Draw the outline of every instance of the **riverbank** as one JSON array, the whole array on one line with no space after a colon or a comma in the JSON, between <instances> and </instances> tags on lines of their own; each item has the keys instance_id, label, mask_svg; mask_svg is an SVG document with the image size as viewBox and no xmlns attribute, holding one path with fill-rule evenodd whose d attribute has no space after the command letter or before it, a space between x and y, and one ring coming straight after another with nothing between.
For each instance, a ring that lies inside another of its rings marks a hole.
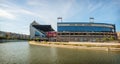
<instances>
[{"instance_id":1,"label":"riverbank","mask_svg":"<svg viewBox=\"0 0 120 64\"><path fill-rule=\"evenodd\" d=\"M109 43L103 42L105 43L101 43L97 42L99 43L85 42L41 42L33 41L29 41L29 44L34 45L46 46L57 47L68 48L81 49L94 50L99 50L112 51L120 51L120 43Z\"/></svg>"}]
</instances>

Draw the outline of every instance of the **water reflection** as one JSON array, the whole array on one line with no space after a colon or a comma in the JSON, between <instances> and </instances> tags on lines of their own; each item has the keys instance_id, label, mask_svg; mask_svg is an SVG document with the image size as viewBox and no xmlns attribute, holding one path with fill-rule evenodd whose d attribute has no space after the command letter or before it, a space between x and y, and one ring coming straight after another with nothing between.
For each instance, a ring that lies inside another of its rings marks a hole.
<instances>
[{"instance_id":1,"label":"water reflection","mask_svg":"<svg viewBox=\"0 0 120 64\"><path fill-rule=\"evenodd\" d=\"M55 64L57 62L57 58L58 54L57 56L57 51L55 47L50 47L51 60L52 63Z\"/></svg>"},{"instance_id":2,"label":"water reflection","mask_svg":"<svg viewBox=\"0 0 120 64\"><path fill-rule=\"evenodd\" d=\"M18 63L25 64L29 64L28 61L29 63L28 57L29 59L29 44L25 42L12 42L6 43L8 42L4 43L0 43L0 64L11 64ZM23 59L24 59L24 60L23 61Z\"/></svg>"}]
</instances>

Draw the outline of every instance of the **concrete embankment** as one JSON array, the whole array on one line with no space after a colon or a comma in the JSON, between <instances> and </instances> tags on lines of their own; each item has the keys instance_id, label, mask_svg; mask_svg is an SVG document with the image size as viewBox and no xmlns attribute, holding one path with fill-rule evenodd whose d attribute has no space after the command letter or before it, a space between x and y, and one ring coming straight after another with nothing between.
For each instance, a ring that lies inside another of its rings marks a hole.
<instances>
[{"instance_id":1,"label":"concrete embankment","mask_svg":"<svg viewBox=\"0 0 120 64\"><path fill-rule=\"evenodd\" d=\"M104 43L106 42L102 43L98 43L88 42L39 42L33 41L29 41L29 44L35 45L46 46L57 47L68 48L81 49L95 50L99 50L112 51L120 51L120 43Z\"/></svg>"}]
</instances>

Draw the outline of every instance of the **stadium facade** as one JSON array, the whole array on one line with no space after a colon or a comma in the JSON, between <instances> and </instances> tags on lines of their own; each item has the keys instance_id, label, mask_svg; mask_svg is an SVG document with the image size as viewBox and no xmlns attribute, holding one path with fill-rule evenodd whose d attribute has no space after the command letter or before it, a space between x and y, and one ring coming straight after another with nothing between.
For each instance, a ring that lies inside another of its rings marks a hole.
<instances>
[{"instance_id":1,"label":"stadium facade","mask_svg":"<svg viewBox=\"0 0 120 64\"><path fill-rule=\"evenodd\" d=\"M97 40L102 41L104 40L102 39L108 38L106 39L112 38L113 39L117 39L117 36L115 26L114 24L100 23L85 22L58 22L57 25L57 32L58 30L57 35L57 41L64 41L68 42L69 41L79 42L82 41L80 42L89 41L94 42L95 41L99 41Z\"/></svg>"},{"instance_id":2,"label":"stadium facade","mask_svg":"<svg viewBox=\"0 0 120 64\"><path fill-rule=\"evenodd\" d=\"M66 42L70 42L68 41L73 42L71 41L76 42L88 42L86 41L90 42L103 41L109 39L115 40L117 39L117 35L115 27L115 24L101 23L85 22L57 22L57 32L55 32L53 28L52 29L51 25L41 25L34 21L34 23L33 21L30 25L30 38L33 39L37 39L44 40L53 41Z\"/></svg>"}]
</instances>

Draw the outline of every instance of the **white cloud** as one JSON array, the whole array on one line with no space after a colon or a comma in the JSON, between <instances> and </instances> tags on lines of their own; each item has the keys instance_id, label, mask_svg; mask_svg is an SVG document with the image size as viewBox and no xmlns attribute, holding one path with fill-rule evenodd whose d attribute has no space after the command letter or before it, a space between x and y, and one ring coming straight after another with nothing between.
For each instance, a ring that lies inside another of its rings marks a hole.
<instances>
[{"instance_id":1,"label":"white cloud","mask_svg":"<svg viewBox=\"0 0 120 64\"><path fill-rule=\"evenodd\" d=\"M73 0L65 0L67 1L61 0L56 0L52 1L46 0L28 0L26 4L27 6L28 4L29 8L18 6L18 5L13 3L9 1L6 1L0 5L1 7L2 9L2 6L5 10L9 11L10 14L15 14L17 16L21 15L20 16L23 14L26 15L30 15L36 17L38 17L42 20L40 21L44 21L46 23L56 22L51 19L53 19L57 21L56 17L57 18L59 16L61 16L65 19L73 15L75 13L70 13L72 12L71 7L75 7L71 5L75 4L75 1Z\"/></svg>"},{"instance_id":2,"label":"white cloud","mask_svg":"<svg viewBox=\"0 0 120 64\"><path fill-rule=\"evenodd\" d=\"M22 15L32 15L32 16L36 15L36 14L32 12L21 7L16 4L12 3L8 1L4 1L6 2L0 3L0 16L6 18L10 19L14 19L19 20L19 17L22 17Z\"/></svg>"},{"instance_id":3,"label":"white cloud","mask_svg":"<svg viewBox=\"0 0 120 64\"><path fill-rule=\"evenodd\" d=\"M14 15L4 10L0 9L0 16L3 17L11 19L14 19L16 17Z\"/></svg>"},{"instance_id":4,"label":"white cloud","mask_svg":"<svg viewBox=\"0 0 120 64\"><path fill-rule=\"evenodd\" d=\"M74 16L74 13L72 9L71 11L71 7L73 9L74 5L75 3L76 5L75 1L76 2L75 0L53 0L55 1L51 0L53 1L45 0L28 0L27 4L32 7L33 7L31 11L32 11L36 12L34 14L39 17L40 17L40 19L46 23L52 24L50 23L56 23L57 21L57 17L61 16L65 19L67 19L67 18L72 16L73 14Z\"/></svg>"},{"instance_id":5,"label":"white cloud","mask_svg":"<svg viewBox=\"0 0 120 64\"><path fill-rule=\"evenodd\" d=\"M88 7L89 13L92 13L99 9L104 5L100 2L101 3L95 4L97 5L93 4L89 4Z\"/></svg>"}]
</instances>

